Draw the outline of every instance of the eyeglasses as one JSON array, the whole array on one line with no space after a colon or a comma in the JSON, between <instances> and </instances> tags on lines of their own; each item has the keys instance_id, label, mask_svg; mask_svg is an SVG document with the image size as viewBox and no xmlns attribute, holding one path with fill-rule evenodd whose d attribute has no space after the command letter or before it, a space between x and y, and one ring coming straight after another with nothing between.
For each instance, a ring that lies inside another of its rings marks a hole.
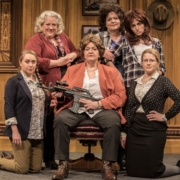
<instances>
[{"instance_id":1,"label":"eyeglasses","mask_svg":"<svg viewBox=\"0 0 180 180\"><path fill-rule=\"evenodd\" d=\"M157 62L157 61L153 59L148 59L150 60L147 59L143 59L145 60L141 60L145 63L152 63Z\"/></svg>"}]
</instances>

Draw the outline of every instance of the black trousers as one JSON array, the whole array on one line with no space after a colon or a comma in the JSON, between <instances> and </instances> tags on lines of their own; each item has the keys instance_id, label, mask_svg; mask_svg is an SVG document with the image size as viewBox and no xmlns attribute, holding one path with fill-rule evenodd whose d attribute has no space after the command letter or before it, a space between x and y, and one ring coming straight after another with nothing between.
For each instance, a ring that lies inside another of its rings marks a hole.
<instances>
[{"instance_id":1,"label":"black trousers","mask_svg":"<svg viewBox=\"0 0 180 180\"><path fill-rule=\"evenodd\" d=\"M54 132L53 123L54 115L53 110L50 115L47 116L46 121L46 136L44 138L44 147L43 160L46 164L47 163L51 161L54 161L54 155L55 151L54 146Z\"/></svg>"},{"instance_id":2,"label":"black trousers","mask_svg":"<svg viewBox=\"0 0 180 180\"><path fill-rule=\"evenodd\" d=\"M69 150L70 134L70 130L76 127L81 121L85 120L90 119L96 123L103 130L104 134L102 156L102 160L113 161L117 161L117 156L120 139L120 117L118 113L114 110L103 110L95 115L92 119L85 113L80 114L76 114L72 112L68 109L64 109L55 116L54 123L54 131L55 153L55 159L60 160L69 160Z\"/></svg>"}]
</instances>

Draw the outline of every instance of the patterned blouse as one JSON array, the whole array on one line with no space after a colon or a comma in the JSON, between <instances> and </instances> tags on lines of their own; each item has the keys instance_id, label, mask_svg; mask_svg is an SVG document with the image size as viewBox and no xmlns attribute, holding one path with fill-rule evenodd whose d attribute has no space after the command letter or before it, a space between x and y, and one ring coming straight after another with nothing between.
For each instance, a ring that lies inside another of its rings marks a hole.
<instances>
[{"instance_id":1,"label":"patterned blouse","mask_svg":"<svg viewBox=\"0 0 180 180\"><path fill-rule=\"evenodd\" d=\"M147 82L143 83L142 84L142 80L144 76L144 75L142 76L136 80L135 80L137 83L137 85L135 89L135 94L137 98L140 101L138 102L142 102L142 100L145 95L149 90L154 83L157 78L158 78L159 74L157 71ZM142 105L140 105L136 112L144 113L144 111Z\"/></svg>"},{"instance_id":2,"label":"patterned blouse","mask_svg":"<svg viewBox=\"0 0 180 180\"><path fill-rule=\"evenodd\" d=\"M45 95L45 94L41 87L40 89L37 85L39 82L37 78L37 76L35 81L30 80L21 72L22 75L27 85L28 86L32 96L32 108L31 117L29 133L27 138L30 139L43 139L43 127L44 113Z\"/></svg>"}]
</instances>

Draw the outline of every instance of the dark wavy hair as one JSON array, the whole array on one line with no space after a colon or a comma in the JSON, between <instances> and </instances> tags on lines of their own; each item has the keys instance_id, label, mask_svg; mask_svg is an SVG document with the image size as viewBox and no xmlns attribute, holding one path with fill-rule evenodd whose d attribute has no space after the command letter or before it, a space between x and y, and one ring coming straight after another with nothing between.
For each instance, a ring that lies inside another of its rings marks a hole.
<instances>
[{"instance_id":1,"label":"dark wavy hair","mask_svg":"<svg viewBox=\"0 0 180 180\"><path fill-rule=\"evenodd\" d=\"M99 31L107 31L106 23L106 19L109 13L112 12L116 13L118 17L120 20L120 27L119 31L124 35L125 31L124 24L124 10L119 5L115 4L108 4L104 5L101 9L100 8L99 15L100 13L98 21L100 27Z\"/></svg>"},{"instance_id":2,"label":"dark wavy hair","mask_svg":"<svg viewBox=\"0 0 180 180\"><path fill-rule=\"evenodd\" d=\"M138 42L140 37L136 36L133 32L131 28L131 25L134 19L135 19L143 24L144 24L145 28L144 33L143 33L141 38L144 40L145 44L149 44L149 42L152 42L153 44L153 40L150 34L151 30L151 27L148 19L145 12L143 10L139 9L134 9L132 10L131 10L125 13L124 23L126 31L126 36L129 42L129 44L134 45Z\"/></svg>"},{"instance_id":3,"label":"dark wavy hair","mask_svg":"<svg viewBox=\"0 0 180 180\"><path fill-rule=\"evenodd\" d=\"M100 38L92 34L88 34L80 41L79 50L82 58L83 57L84 59L84 51L86 47L88 44L88 43L92 42L97 48L99 52L100 58L101 61L103 59L103 55L105 50L105 48Z\"/></svg>"}]
</instances>

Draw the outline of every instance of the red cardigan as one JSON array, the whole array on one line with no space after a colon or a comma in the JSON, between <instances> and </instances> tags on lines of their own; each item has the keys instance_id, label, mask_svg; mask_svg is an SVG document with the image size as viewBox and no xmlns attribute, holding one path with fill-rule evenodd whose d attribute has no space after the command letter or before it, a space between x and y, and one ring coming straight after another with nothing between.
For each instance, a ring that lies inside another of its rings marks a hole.
<instances>
[{"instance_id":1,"label":"red cardigan","mask_svg":"<svg viewBox=\"0 0 180 180\"><path fill-rule=\"evenodd\" d=\"M49 68L50 60L51 59L55 60L59 58L58 57L55 47L46 39L39 33L37 33L29 39L25 46L26 51L28 49L32 50L36 52L38 56L39 67L39 71L41 75L43 81L46 86L49 86L49 82L55 83L57 79L61 79L60 67ZM61 39L65 49L65 53L67 54L73 52L75 52L79 57L79 54L75 47L71 41L68 36L63 33L62 33L59 35Z\"/></svg>"},{"instance_id":2,"label":"red cardigan","mask_svg":"<svg viewBox=\"0 0 180 180\"><path fill-rule=\"evenodd\" d=\"M121 118L121 123L124 124L126 120L125 119L120 110L121 107L123 107L127 99L126 94L125 88L120 79L118 70L114 68L110 67L100 64L98 64L99 78L100 87L102 94L104 98L100 100L105 110L106 109L114 109L118 110L118 112ZM85 62L70 67L69 66L65 75L62 79L61 81L65 81L69 84L69 88L71 88L74 86L78 87L82 87L83 85L85 66ZM63 109L71 107L73 102L72 101L61 104L61 106L56 113L56 114Z\"/></svg>"}]
</instances>

